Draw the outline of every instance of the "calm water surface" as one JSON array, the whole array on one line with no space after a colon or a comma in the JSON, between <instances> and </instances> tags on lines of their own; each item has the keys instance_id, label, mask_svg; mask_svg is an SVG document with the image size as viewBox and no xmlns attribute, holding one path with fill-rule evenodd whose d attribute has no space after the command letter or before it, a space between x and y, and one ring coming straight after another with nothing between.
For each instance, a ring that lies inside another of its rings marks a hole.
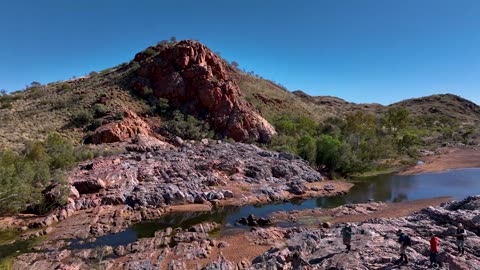
<instances>
[{"instance_id":1,"label":"calm water surface","mask_svg":"<svg viewBox=\"0 0 480 270\"><path fill-rule=\"evenodd\" d=\"M155 231L169 227L180 227L187 228L192 225L206 221L213 221L223 224L223 230L239 227L234 222L244 216L251 214L258 216L267 216L276 211L285 211L315 208L331 208L350 203L362 203L370 200L388 202L400 202L444 196L450 196L456 199L462 199L468 196L480 194L480 168L453 170L441 173L404 176L394 175L384 175L355 179L351 180L356 184L347 195L310 199L268 204L259 206L251 205L239 207L228 207L218 208L210 212L178 213L170 214L158 220L138 223L125 231L100 237L93 243L81 243L74 239L71 248L91 248L96 246L107 245L114 246L127 244L143 237L152 237Z\"/></svg>"}]
</instances>

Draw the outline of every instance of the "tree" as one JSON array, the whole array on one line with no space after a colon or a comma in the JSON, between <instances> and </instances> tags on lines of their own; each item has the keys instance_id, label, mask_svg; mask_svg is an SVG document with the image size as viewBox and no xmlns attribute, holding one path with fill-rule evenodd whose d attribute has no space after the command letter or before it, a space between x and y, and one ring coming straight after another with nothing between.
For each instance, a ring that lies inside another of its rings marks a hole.
<instances>
[{"instance_id":1,"label":"tree","mask_svg":"<svg viewBox=\"0 0 480 270\"><path fill-rule=\"evenodd\" d=\"M160 114L164 114L168 111L169 107L169 100L164 98L158 98L157 107L158 111L159 109Z\"/></svg>"},{"instance_id":2,"label":"tree","mask_svg":"<svg viewBox=\"0 0 480 270\"><path fill-rule=\"evenodd\" d=\"M0 91L0 95L3 96L4 96L8 93L7 92L5 89L1 89Z\"/></svg>"},{"instance_id":3,"label":"tree","mask_svg":"<svg viewBox=\"0 0 480 270\"><path fill-rule=\"evenodd\" d=\"M50 158L49 159L50 167L53 171L59 169L71 169L75 165L76 159L75 161L74 149L72 143L66 139L62 138L60 134L54 133L48 136L45 142L45 148Z\"/></svg>"},{"instance_id":4,"label":"tree","mask_svg":"<svg viewBox=\"0 0 480 270\"><path fill-rule=\"evenodd\" d=\"M354 152L357 152L360 148L362 141L368 138L374 137L377 125L376 124L376 116L359 111L358 112L347 114L346 117L344 126L342 127L342 131L343 139L351 145Z\"/></svg>"},{"instance_id":5,"label":"tree","mask_svg":"<svg viewBox=\"0 0 480 270\"><path fill-rule=\"evenodd\" d=\"M400 131L406 127L408 123L409 111L404 108L400 108L392 107L387 110L387 111L384 116L383 121L385 126L389 132L395 136L397 135L399 131Z\"/></svg>"},{"instance_id":6,"label":"tree","mask_svg":"<svg viewBox=\"0 0 480 270\"><path fill-rule=\"evenodd\" d=\"M312 137L308 135L305 135L298 140L297 147L299 156L306 160L307 161L311 164L315 164L317 154L316 145L316 140Z\"/></svg>"},{"instance_id":7,"label":"tree","mask_svg":"<svg viewBox=\"0 0 480 270\"><path fill-rule=\"evenodd\" d=\"M234 61L232 61L231 64L233 67L238 68L239 66L238 62Z\"/></svg>"},{"instance_id":8,"label":"tree","mask_svg":"<svg viewBox=\"0 0 480 270\"><path fill-rule=\"evenodd\" d=\"M340 150L342 143L338 139L333 137L329 135L321 135L317 141L317 155L316 159L318 164L322 164L329 168L329 169L334 170L338 168L337 164L339 160L340 154Z\"/></svg>"},{"instance_id":9,"label":"tree","mask_svg":"<svg viewBox=\"0 0 480 270\"><path fill-rule=\"evenodd\" d=\"M169 45L169 41L167 40L162 40L158 42L157 41L157 45L161 47L165 47Z\"/></svg>"},{"instance_id":10,"label":"tree","mask_svg":"<svg viewBox=\"0 0 480 270\"><path fill-rule=\"evenodd\" d=\"M407 133L403 135L401 139L398 140L398 147L400 152L411 153L412 153L411 149L419 142L419 139L417 135L409 133Z\"/></svg>"},{"instance_id":11,"label":"tree","mask_svg":"<svg viewBox=\"0 0 480 270\"><path fill-rule=\"evenodd\" d=\"M34 81L33 82L32 81L30 85L32 88L39 87L42 85L40 82Z\"/></svg>"},{"instance_id":12,"label":"tree","mask_svg":"<svg viewBox=\"0 0 480 270\"><path fill-rule=\"evenodd\" d=\"M175 43L177 42L177 38L175 36L171 36L173 37L170 37L170 42Z\"/></svg>"}]
</instances>

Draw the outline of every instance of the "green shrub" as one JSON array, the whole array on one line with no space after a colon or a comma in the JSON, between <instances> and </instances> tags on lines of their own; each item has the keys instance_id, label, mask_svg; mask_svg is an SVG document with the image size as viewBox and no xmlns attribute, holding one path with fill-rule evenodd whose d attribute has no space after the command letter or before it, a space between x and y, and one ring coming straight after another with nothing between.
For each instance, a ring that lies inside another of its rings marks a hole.
<instances>
[{"instance_id":1,"label":"green shrub","mask_svg":"<svg viewBox=\"0 0 480 270\"><path fill-rule=\"evenodd\" d=\"M214 136L213 132L210 130L209 125L205 121L199 120L194 117L190 115L186 115L178 111L174 111L172 119L168 121L166 126L169 132L185 139L198 140L204 138L213 138Z\"/></svg>"},{"instance_id":2,"label":"green shrub","mask_svg":"<svg viewBox=\"0 0 480 270\"><path fill-rule=\"evenodd\" d=\"M71 142L63 138L59 134L55 133L48 136L45 142L45 149L49 157L49 166L52 170L63 169L70 169L74 166L76 161L75 159L73 146Z\"/></svg>"},{"instance_id":3,"label":"green shrub","mask_svg":"<svg viewBox=\"0 0 480 270\"><path fill-rule=\"evenodd\" d=\"M291 136L280 134L278 135L273 137L270 146L271 149L275 151L284 152L297 153L296 146L297 142L296 138Z\"/></svg>"},{"instance_id":4,"label":"green shrub","mask_svg":"<svg viewBox=\"0 0 480 270\"><path fill-rule=\"evenodd\" d=\"M148 56L150 56L148 57L155 55L156 52L155 51L153 48L150 47L148 48L143 52Z\"/></svg>"},{"instance_id":5,"label":"green shrub","mask_svg":"<svg viewBox=\"0 0 480 270\"><path fill-rule=\"evenodd\" d=\"M85 146L74 147L72 143L68 140L55 133L56 134L50 134L44 142L35 141L26 143L22 152L18 153L8 150L0 151L0 214L12 214L25 211L29 211L37 213L46 213L56 207L67 204L67 198L70 190L65 177L65 172L73 168L79 161L91 159L97 156L113 154L113 152L105 150L93 150ZM55 197L55 201L46 200L42 192L48 187L54 186L59 195Z\"/></svg>"},{"instance_id":6,"label":"green shrub","mask_svg":"<svg viewBox=\"0 0 480 270\"><path fill-rule=\"evenodd\" d=\"M82 111L77 114L76 114L72 120L72 124L77 127L83 127L90 124L93 120L94 118L91 112L87 111Z\"/></svg>"},{"instance_id":7,"label":"green shrub","mask_svg":"<svg viewBox=\"0 0 480 270\"><path fill-rule=\"evenodd\" d=\"M62 91L70 91L72 89L69 83L63 83L59 86L59 90Z\"/></svg>"},{"instance_id":8,"label":"green shrub","mask_svg":"<svg viewBox=\"0 0 480 270\"><path fill-rule=\"evenodd\" d=\"M38 87L30 89L29 98L34 99L39 99L45 96L48 93L45 90L45 89Z\"/></svg>"},{"instance_id":9,"label":"green shrub","mask_svg":"<svg viewBox=\"0 0 480 270\"><path fill-rule=\"evenodd\" d=\"M147 86L143 87L143 88L141 92L141 96L144 97L148 97L152 95L153 93L153 89Z\"/></svg>"},{"instance_id":10,"label":"green shrub","mask_svg":"<svg viewBox=\"0 0 480 270\"><path fill-rule=\"evenodd\" d=\"M312 137L308 135L305 135L299 139L297 145L297 149L298 155L313 165L316 164L317 149L316 140Z\"/></svg>"},{"instance_id":11,"label":"green shrub","mask_svg":"<svg viewBox=\"0 0 480 270\"><path fill-rule=\"evenodd\" d=\"M100 75L102 76L106 75L110 73L115 69L112 68L107 68L107 69L100 71Z\"/></svg>"},{"instance_id":12,"label":"green shrub","mask_svg":"<svg viewBox=\"0 0 480 270\"><path fill-rule=\"evenodd\" d=\"M115 112L113 117L114 117L115 120L123 120L125 116L125 113L123 112Z\"/></svg>"},{"instance_id":13,"label":"green shrub","mask_svg":"<svg viewBox=\"0 0 480 270\"><path fill-rule=\"evenodd\" d=\"M33 88L39 87L43 85L39 82L35 81L33 81L32 83L31 81L30 87Z\"/></svg>"},{"instance_id":14,"label":"green shrub","mask_svg":"<svg viewBox=\"0 0 480 270\"><path fill-rule=\"evenodd\" d=\"M102 117L106 115L110 110L106 105L97 103L93 105L92 109L95 115L95 117Z\"/></svg>"},{"instance_id":15,"label":"green shrub","mask_svg":"<svg viewBox=\"0 0 480 270\"><path fill-rule=\"evenodd\" d=\"M87 128L92 131L96 130L98 128L103 125L103 120L101 119L94 119L91 123Z\"/></svg>"},{"instance_id":16,"label":"green shrub","mask_svg":"<svg viewBox=\"0 0 480 270\"><path fill-rule=\"evenodd\" d=\"M163 49L164 48L168 47L170 44L171 43L167 40L162 40L158 42L157 41L157 45L161 48Z\"/></svg>"}]
</instances>

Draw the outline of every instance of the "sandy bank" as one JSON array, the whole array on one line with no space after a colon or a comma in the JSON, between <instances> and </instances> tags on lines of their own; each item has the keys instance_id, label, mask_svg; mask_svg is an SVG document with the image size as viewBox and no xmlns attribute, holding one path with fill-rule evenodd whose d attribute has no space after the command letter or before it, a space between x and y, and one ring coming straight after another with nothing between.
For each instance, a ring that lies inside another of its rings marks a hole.
<instances>
[{"instance_id":1,"label":"sandy bank","mask_svg":"<svg viewBox=\"0 0 480 270\"><path fill-rule=\"evenodd\" d=\"M441 148L436 151L435 154L427 156L420 158L426 163L419 165L406 169L398 174L402 175L409 175L425 173L433 173L445 171L450 169L473 168L480 167L480 147L465 148L445 147L446 148Z\"/></svg>"}]
</instances>

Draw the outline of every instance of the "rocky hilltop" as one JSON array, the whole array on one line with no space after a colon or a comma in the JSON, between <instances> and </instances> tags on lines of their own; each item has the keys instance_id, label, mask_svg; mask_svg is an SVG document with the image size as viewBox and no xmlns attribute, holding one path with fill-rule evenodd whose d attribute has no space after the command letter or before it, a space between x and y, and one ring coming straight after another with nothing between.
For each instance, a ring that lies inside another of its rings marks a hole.
<instances>
[{"instance_id":1,"label":"rocky hilltop","mask_svg":"<svg viewBox=\"0 0 480 270\"><path fill-rule=\"evenodd\" d=\"M341 115L354 112L360 111L369 113L373 114L377 114L381 113L384 108L381 104L376 103L366 104L359 104L347 101L337 97L329 96L311 96L300 90L292 92L292 93L306 103L313 104L317 106L325 108L334 115Z\"/></svg>"},{"instance_id":2,"label":"rocky hilltop","mask_svg":"<svg viewBox=\"0 0 480 270\"><path fill-rule=\"evenodd\" d=\"M468 124L474 124L480 122L480 106L468 100L453 94L441 94L409 99L394 103L386 106L376 103L357 103L349 102L337 97L327 96L311 96L300 90L292 92L292 93L306 103L325 108L329 112L334 115L342 115L348 113L361 111L372 114L381 114L392 107L397 107L406 108L412 115L427 115L445 117L450 119L457 120L461 123Z\"/></svg>"},{"instance_id":3,"label":"rocky hilltop","mask_svg":"<svg viewBox=\"0 0 480 270\"><path fill-rule=\"evenodd\" d=\"M262 142L269 142L275 133L274 128L254 110L250 104L245 101L236 81L230 78L224 67L223 60L202 44L196 41L186 40L167 48L151 47L153 51L158 50L158 54L150 56L143 52L136 55L134 59L141 66L137 73L138 75L134 87L141 94L147 89L152 89L155 97L168 99L172 106L179 109L200 119L207 119L213 130L225 136L230 137L237 141L243 141L252 140Z\"/></svg>"},{"instance_id":4,"label":"rocky hilltop","mask_svg":"<svg viewBox=\"0 0 480 270\"><path fill-rule=\"evenodd\" d=\"M251 141L268 142L276 132L265 119L271 120L280 115L293 113L320 122L331 116L343 117L347 113L361 111L376 114L382 114L390 107L404 107L414 115L433 116L444 116L460 123L478 123L480 118L478 105L454 95L438 95L408 100L387 106L376 104L356 104L335 97L325 96L313 97L301 91L291 92L277 84L251 72L245 72L231 65L204 45L195 41L187 40L172 44L152 46L137 54L131 62L98 72L93 72L85 76L28 88L24 91L18 91L0 98L0 147L19 148L27 140L43 140L49 132L56 131L77 142L82 142L91 132L90 128L111 123L116 126L118 120L112 119L114 115L124 115L137 123L135 115L139 116L147 125L140 124L142 131L122 127L122 140L127 135L145 131L143 127L154 130L163 123L161 119L147 122L145 116L152 116L152 111L148 104L151 97L168 99L171 106L195 117L208 122L218 135L231 137L235 140L244 142ZM78 126L74 122L79 115L89 112L98 104L104 105L108 117L95 115L90 123ZM111 142L112 138L102 138L107 135L97 135L95 142Z\"/></svg>"},{"instance_id":5,"label":"rocky hilltop","mask_svg":"<svg viewBox=\"0 0 480 270\"><path fill-rule=\"evenodd\" d=\"M468 100L453 94L438 94L440 95L435 95L405 100L395 103L389 106L396 107L403 107L407 108L412 112L416 114L433 115L438 115L453 119L461 119L460 122L467 123L476 124L480 123L480 106Z\"/></svg>"}]
</instances>

